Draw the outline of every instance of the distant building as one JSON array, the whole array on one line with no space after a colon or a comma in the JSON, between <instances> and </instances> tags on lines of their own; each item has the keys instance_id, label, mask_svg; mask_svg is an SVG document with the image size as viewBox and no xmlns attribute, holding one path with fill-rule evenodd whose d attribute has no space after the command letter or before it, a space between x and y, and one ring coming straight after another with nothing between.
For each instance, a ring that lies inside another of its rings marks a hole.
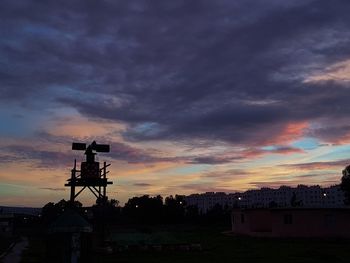
<instances>
[{"instance_id":1,"label":"distant building","mask_svg":"<svg viewBox=\"0 0 350 263\"><path fill-rule=\"evenodd\" d=\"M242 209L238 208L232 211L231 219L232 227L232 232L235 234L262 237L350 237L350 228L349 224L350 218L350 209L346 208L273 208L269 209L265 208Z\"/></svg>"},{"instance_id":2,"label":"distant building","mask_svg":"<svg viewBox=\"0 0 350 263\"><path fill-rule=\"evenodd\" d=\"M0 206L0 214L3 214L26 215L38 216L41 212L42 209L41 208L23 207L14 207L4 206Z\"/></svg>"},{"instance_id":3,"label":"distant building","mask_svg":"<svg viewBox=\"0 0 350 263\"><path fill-rule=\"evenodd\" d=\"M186 205L196 205L203 214L212 208L217 204L229 207L252 208L284 207L289 207L294 206L308 208L327 207L332 208L339 208L344 207L344 192L341 190L339 185L336 185L324 188L317 185L313 186L298 185L297 187L282 186L277 189L267 188L263 188L255 190L250 190L240 193L233 193L227 194L223 192L209 192L201 194L193 194L185 197ZM294 196L294 204L291 203Z\"/></svg>"},{"instance_id":4,"label":"distant building","mask_svg":"<svg viewBox=\"0 0 350 263\"><path fill-rule=\"evenodd\" d=\"M188 196L185 197L185 201L187 206L197 206L200 212L205 213L212 208L217 204L218 204L224 207L224 206L233 207L239 202L237 201L242 201L244 204L246 200L242 198L242 194L240 193L227 194L223 192L205 192L207 193L199 194L192 194Z\"/></svg>"}]
</instances>

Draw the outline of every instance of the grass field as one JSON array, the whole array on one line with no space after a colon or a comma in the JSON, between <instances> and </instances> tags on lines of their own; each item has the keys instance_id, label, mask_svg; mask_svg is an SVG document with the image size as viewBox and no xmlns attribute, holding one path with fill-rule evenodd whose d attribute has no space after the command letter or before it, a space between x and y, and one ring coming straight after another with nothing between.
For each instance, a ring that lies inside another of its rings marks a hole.
<instances>
[{"instance_id":1,"label":"grass field","mask_svg":"<svg viewBox=\"0 0 350 263\"><path fill-rule=\"evenodd\" d=\"M96 254L91 257L92 262L170 262L179 262L183 263L190 262L271 262L285 263L312 262L318 263L325 262L349 262L350 256L350 240L322 239L272 239L260 238L238 237L226 235L222 233L225 229L221 228L188 228L184 229L181 228L177 229L172 228L165 232L162 228L160 237L169 238L170 241L196 243L201 243L202 247L202 251L165 251L157 252L145 251L141 252L137 251L129 251L119 252L109 255ZM29 258L41 258L36 254L41 253L39 242L34 240L27 253L32 256L24 259L23 262L35 262Z\"/></svg>"},{"instance_id":2,"label":"grass field","mask_svg":"<svg viewBox=\"0 0 350 263\"><path fill-rule=\"evenodd\" d=\"M0 237L0 255L6 251L9 247L12 242L14 242L15 239L14 238Z\"/></svg>"},{"instance_id":3,"label":"grass field","mask_svg":"<svg viewBox=\"0 0 350 263\"><path fill-rule=\"evenodd\" d=\"M180 251L146 252L121 252L117 254L100 257L99 262L279 262L291 262L295 263L300 262L349 262L350 256L350 240L322 239L276 239L241 237L227 235L221 232L228 229L221 228L197 228L193 229L189 229L173 231L171 238L180 242L201 243L203 250L190 252ZM167 232L168 236L172 232Z\"/></svg>"}]
</instances>

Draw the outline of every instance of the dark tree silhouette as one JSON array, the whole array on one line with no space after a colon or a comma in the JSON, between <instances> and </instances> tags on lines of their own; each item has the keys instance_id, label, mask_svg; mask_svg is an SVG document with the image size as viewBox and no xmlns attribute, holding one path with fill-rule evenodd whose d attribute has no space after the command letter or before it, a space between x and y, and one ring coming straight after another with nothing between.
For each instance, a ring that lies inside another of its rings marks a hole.
<instances>
[{"instance_id":1,"label":"dark tree silhouette","mask_svg":"<svg viewBox=\"0 0 350 263\"><path fill-rule=\"evenodd\" d=\"M197 205L191 205L186 207L186 212L185 217L186 215L186 221L190 223L198 223L200 220L200 215L199 210Z\"/></svg>"},{"instance_id":2,"label":"dark tree silhouette","mask_svg":"<svg viewBox=\"0 0 350 263\"><path fill-rule=\"evenodd\" d=\"M145 195L140 197L134 197L128 200L123 209L123 213L132 220L139 223L160 223L162 220L163 198L159 195L155 197L150 197L149 195Z\"/></svg>"},{"instance_id":3,"label":"dark tree silhouette","mask_svg":"<svg viewBox=\"0 0 350 263\"><path fill-rule=\"evenodd\" d=\"M76 209L79 213L80 211L81 213L82 205L83 204L78 201L74 201L73 205L68 201L67 201L63 199L56 203L56 204L52 202L47 203L42 209L42 214L41 212L43 222L45 223L49 223L51 222L61 214L68 208Z\"/></svg>"},{"instance_id":4,"label":"dark tree silhouette","mask_svg":"<svg viewBox=\"0 0 350 263\"><path fill-rule=\"evenodd\" d=\"M111 199L109 202L112 207L119 207L119 203L121 203L119 201L115 199Z\"/></svg>"},{"instance_id":5,"label":"dark tree silhouette","mask_svg":"<svg viewBox=\"0 0 350 263\"><path fill-rule=\"evenodd\" d=\"M171 223L180 223L184 221L185 213L185 208L186 204L185 200L185 196L179 195L175 195L175 197L174 198L172 195L165 198L164 213L165 221Z\"/></svg>"},{"instance_id":6,"label":"dark tree silhouette","mask_svg":"<svg viewBox=\"0 0 350 263\"><path fill-rule=\"evenodd\" d=\"M130 198L122 209L121 217L120 221L128 224L132 223L141 224L181 224L185 223L204 224L221 224L230 225L230 218L231 208L227 206L222 207L219 203L204 213L200 213L197 206L187 206L185 196L181 195L170 196L166 197L163 204L163 199L161 196L151 197L148 194L143 196Z\"/></svg>"},{"instance_id":7,"label":"dark tree silhouette","mask_svg":"<svg viewBox=\"0 0 350 263\"><path fill-rule=\"evenodd\" d=\"M42 209L42 213L41 211L42 217L42 219L44 222L45 223L51 222L54 218L56 218L58 214L58 210L54 203L52 202L48 202Z\"/></svg>"},{"instance_id":8,"label":"dark tree silhouette","mask_svg":"<svg viewBox=\"0 0 350 263\"><path fill-rule=\"evenodd\" d=\"M346 166L344 170L342 172L343 175L341 179L341 183L340 185L342 191L343 189L345 196L344 204L349 205L350 203L350 165L348 166Z\"/></svg>"},{"instance_id":9,"label":"dark tree silhouette","mask_svg":"<svg viewBox=\"0 0 350 263\"><path fill-rule=\"evenodd\" d=\"M101 224L107 223L116 223L120 222L121 218L121 208L119 205L119 201L115 199L112 199L101 202L98 202L90 208L94 217L94 221Z\"/></svg>"}]
</instances>

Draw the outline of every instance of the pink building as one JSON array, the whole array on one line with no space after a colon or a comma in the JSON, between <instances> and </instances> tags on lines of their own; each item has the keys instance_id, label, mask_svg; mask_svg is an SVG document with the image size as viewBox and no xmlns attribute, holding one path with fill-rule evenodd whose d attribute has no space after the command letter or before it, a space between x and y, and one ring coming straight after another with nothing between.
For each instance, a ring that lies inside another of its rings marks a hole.
<instances>
[{"instance_id":1,"label":"pink building","mask_svg":"<svg viewBox=\"0 0 350 263\"><path fill-rule=\"evenodd\" d=\"M344 208L278 208L266 209L262 208L260 209L234 209L231 214L232 232L236 234L263 237L350 237L350 209Z\"/></svg>"}]
</instances>

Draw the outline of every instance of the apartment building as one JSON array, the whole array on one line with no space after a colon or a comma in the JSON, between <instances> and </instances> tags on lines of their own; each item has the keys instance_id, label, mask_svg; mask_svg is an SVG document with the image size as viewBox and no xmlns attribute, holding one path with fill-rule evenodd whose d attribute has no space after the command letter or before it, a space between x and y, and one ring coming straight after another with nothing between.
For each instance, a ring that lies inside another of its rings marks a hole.
<instances>
[{"instance_id":1,"label":"apartment building","mask_svg":"<svg viewBox=\"0 0 350 263\"><path fill-rule=\"evenodd\" d=\"M208 192L200 194L193 194L185 197L186 205L194 205L198 207L201 212L205 213L217 204L229 207L254 208L283 207L293 207L320 208L339 208L344 207L344 194L339 185L336 185L324 188L318 185L313 186L299 185L296 187L282 186L278 189L264 188L254 190L250 190L240 193L231 193L227 194L223 192Z\"/></svg>"}]
</instances>

